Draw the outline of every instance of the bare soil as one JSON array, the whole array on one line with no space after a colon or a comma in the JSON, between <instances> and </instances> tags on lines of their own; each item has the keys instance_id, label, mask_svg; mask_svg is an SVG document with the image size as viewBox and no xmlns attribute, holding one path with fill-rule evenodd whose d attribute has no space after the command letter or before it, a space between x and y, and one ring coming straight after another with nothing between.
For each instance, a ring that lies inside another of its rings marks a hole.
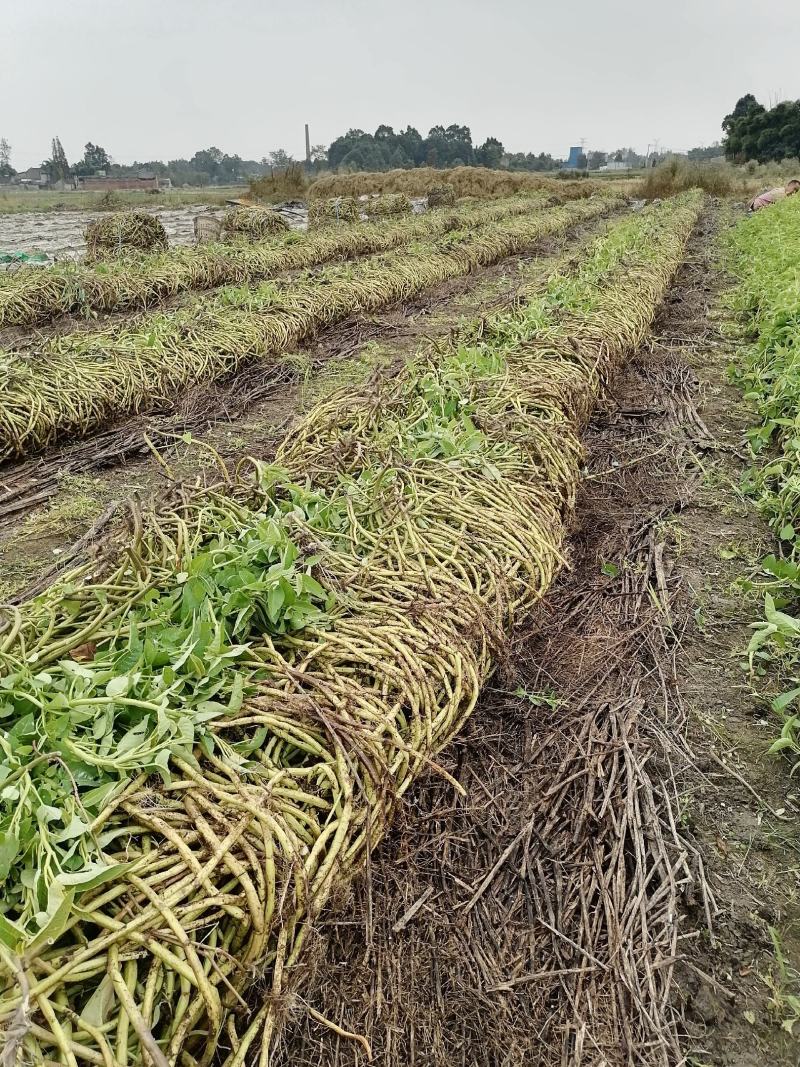
<instances>
[{"instance_id":1,"label":"bare soil","mask_svg":"<svg viewBox=\"0 0 800 1067\"><path fill-rule=\"evenodd\" d=\"M63 212L51 211L10 214L0 214L0 252L22 251L30 253L43 251L52 261L77 260L87 252L84 236L87 225L97 219L106 217L108 213L92 211ZM208 212L220 216L223 209L191 206L172 209L157 209L152 212L164 225L171 246L194 245L194 219L199 214Z\"/></svg>"}]
</instances>

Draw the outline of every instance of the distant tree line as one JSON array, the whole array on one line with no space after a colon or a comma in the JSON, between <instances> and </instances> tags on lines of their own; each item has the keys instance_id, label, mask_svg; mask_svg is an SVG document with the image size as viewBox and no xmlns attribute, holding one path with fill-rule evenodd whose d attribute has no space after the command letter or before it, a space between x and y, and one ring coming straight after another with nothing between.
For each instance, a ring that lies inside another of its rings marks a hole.
<instances>
[{"instance_id":1,"label":"distant tree line","mask_svg":"<svg viewBox=\"0 0 800 1067\"><path fill-rule=\"evenodd\" d=\"M769 109L760 104L753 94L747 94L739 99L733 111L724 118L722 125L725 135L723 143L724 152L727 159L734 162L743 162L754 160L762 163L800 157L800 100L782 102Z\"/></svg>"},{"instance_id":2,"label":"distant tree line","mask_svg":"<svg viewBox=\"0 0 800 1067\"><path fill-rule=\"evenodd\" d=\"M199 151L187 159L137 161L130 164L116 164L104 147L87 141L82 158L73 164L69 162L59 137L53 137L51 144L51 153L40 165L50 182L69 181L74 178L102 175L120 177L136 176L143 172L170 179L174 185L206 186L230 184L261 176L273 169L284 169L294 162L293 157L283 149L275 150L260 160L244 159L237 154L230 155L213 146ZM0 181L8 181L18 173L11 164L11 146L5 138L0 138ZM312 147L310 171L314 172L326 165L326 154L324 146L319 145Z\"/></svg>"},{"instance_id":3,"label":"distant tree line","mask_svg":"<svg viewBox=\"0 0 800 1067\"><path fill-rule=\"evenodd\" d=\"M687 156L690 161L697 162L707 161L715 159L721 159L724 155L724 149L721 143L718 141L708 146L693 148L688 151Z\"/></svg>"},{"instance_id":4,"label":"distant tree line","mask_svg":"<svg viewBox=\"0 0 800 1067\"><path fill-rule=\"evenodd\" d=\"M432 127L425 138L413 125L397 132L389 125L380 125L373 134L357 129L352 129L332 142L327 151L327 163L331 169L349 171L383 171L393 169L409 169L422 166L445 168L463 166L481 166L496 169L502 167L515 170L551 170L559 167L562 162L545 153L507 153L501 141L495 137L489 137L480 145L474 145L470 127L454 124L446 127L440 125Z\"/></svg>"},{"instance_id":5,"label":"distant tree line","mask_svg":"<svg viewBox=\"0 0 800 1067\"><path fill-rule=\"evenodd\" d=\"M330 146L312 145L310 161L299 161L305 171L315 174L326 169L350 171L383 171L396 168L478 166L515 171L553 171L563 166L562 160L544 152L508 152L498 138L490 136L481 144L475 145L468 125L433 126L425 138L413 125L397 132L389 125L381 125L372 134L356 128L335 139ZM196 152L192 157L116 164L103 146L87 141L82 158L70 165L59 137L52 139L50 156L41 164L51 183L98 175L129 177L145 172L169 180L176 186L202 186L235 184L295 165L299 162L285 149L276 149L258 160L228 154L213 146ZM800 154L800 102L783 104L767 112L750 94L739 101L732 115L727 116L723 124L726 134L724 143L689 150L690 160L708 160L724 154L738 161L751 158L768 159ZM644 156L631 148L620 148L612 152L593 150L579 156L576 169L592 171L614 164L635 168L656 164L665 154ZM5 138L0 138L0 181L9 181L16 173L11 162L11 147ZM772 127L781 121L777 135Z\"/></svg>"},{"instance_id":6,"label":"distant tree line","mask_svg":"<svg viewBox=\"0 0 800 1067\"><path fill-rule=\"evenodd\" d=\"M398 168L406 169L423 166L439 167L480 166L518 171L552 171L564 166L564 161L547 153L509 153L497 137L488 137L481 145L474 144L469 126L433 126L425 138L412 125L396 133L390 125L380 125L373 134L354 128L332 142L327 153L328 166L333 170L380 171ZM645 166L645 157L631 148L620 148L612 152L593 150L578 157L577 170L596 170L612 162L634 168Z\"/></svg>"}]
</instances>

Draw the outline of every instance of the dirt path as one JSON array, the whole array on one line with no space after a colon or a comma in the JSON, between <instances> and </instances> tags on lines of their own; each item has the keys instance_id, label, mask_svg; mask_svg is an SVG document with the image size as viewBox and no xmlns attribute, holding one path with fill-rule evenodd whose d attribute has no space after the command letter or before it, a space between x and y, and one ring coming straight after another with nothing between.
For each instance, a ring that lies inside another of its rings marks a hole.
<instances>
[{"instance_id":1,"label":"dirt path","mask_svg":"<svg viewBox=\"0 0 800 1067\"><path fill-rule=\"evenodd\" d=\"M681 691L689 716L689 740L695 756L695 769L682 783L680 802L683 823L703 855L712 900L713 934L697 941L677 979L688 1022L688 1042L697 1063L733 1067L800 1064L800 999L800 961L800 849L797 836L800 790L785 760L765 754L779 729L765 699L755 695L754 688L770 691L769 678L752 685L742 655L751 635L749 624L762 616L762 595L747 587L765 553L773 551L772 535L737 489L747 468L743 441L750 414L738 391L727 382L726 368L735 354L711 324L701 344L686 336L679 320L673 335L664 335L664 348L680 351L696 377L705 422L715 446L698 451L699 477L690 504L677 523L678 559L684 590L683 615L692 621L683 637L678 664ZM695 276L695 285L704 287L702 262Z\"/></svg>"},{"instance_id":2,"label":"dirt path","mask_svg":"<svg viewBox=\"0 0 800 1067\"><path fill-rule=\"evenodd\" d=\"M716 216L708 216L695 238L650 346L629 361L587 429L587 475L569 548L572 565L546 597L534 626L509 646L504 667L460 737L439 760L466 793L433 775L410 792L391 835L373 856L366 878L333 910L297 979L298 998L288 1005L281 1065L364 1063L361 1046L307 1014L305 1004L340 1028L367 1036L377 1064L628 1067L797 1065L798 1045L782 1027L800 954L797 939L798 857L787 816L796 819L798 801L783 763L763 756L771 735L739 664L755 606L730 587L743 561L724 557L758 549L766 534L751 510L730 491L744 467L737 453L745 415L725 380L727 353L708 313L719 297L711 250ZM789 961L781 977L770 927Z\"/></svg>"}]
</instances>

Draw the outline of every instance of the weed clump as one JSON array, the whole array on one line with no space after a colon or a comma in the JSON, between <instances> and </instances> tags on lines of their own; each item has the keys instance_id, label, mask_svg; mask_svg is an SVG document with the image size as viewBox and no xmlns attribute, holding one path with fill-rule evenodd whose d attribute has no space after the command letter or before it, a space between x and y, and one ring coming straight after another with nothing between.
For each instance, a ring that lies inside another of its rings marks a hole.
<instances>
[{"instance_id":1,"label":"weed clump","mask_svg":"<svg viewBox=\"0 0 800 1067\"><path fill-rule=\"evenodd\" d=\"M743 164L729 162L723 159L701 162L675 156L667 159L647 172L641 180L633 184L633 194L650 200L669 197L693 188L699 188L715 197L730 197L748 200L758 193L775 186L782 186L800 173L800 159L792 158L760 164L753 160Z\"/></svg>"},{"instance_id":2,"label":"weed clump","mask_svg":"<svg viewBox=\"0 0 800 1067\"><path fill-rule=\"evenodd\" d=\"M249 181L249 195L253 200L268 202L304 198L308 185L308 181L301 165L297 164L292 164L285 168L273 170L268 175Z\"/></svg>"}]
</instances>

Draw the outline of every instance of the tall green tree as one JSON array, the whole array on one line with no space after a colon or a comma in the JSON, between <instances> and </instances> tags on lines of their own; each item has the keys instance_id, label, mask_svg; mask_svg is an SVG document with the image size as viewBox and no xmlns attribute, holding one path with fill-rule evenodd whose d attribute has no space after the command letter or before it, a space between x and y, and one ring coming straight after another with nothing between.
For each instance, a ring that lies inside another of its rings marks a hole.
<instances>
[{"instance_id":1,"label":"tall green tree","mask_svg":"<svg viewBox=\"0 0 800 1067\"><path fill-rule=\"evenodd\" d=\"M59 137L54 137L51 144L51 155L49 159L43 161L42 166L51 182L66 180L70 177L71 171L67 158Z\"/></svg>"},{"instance_id":2,"label":"tall green tree","mask_svg":"<svg viewBox=\"0 0 800 1067\"><path fill-rule=\"evenodd\" d=\"M495 169L500 168L505 152L504 146L501 141L494 137L489 137L482 145L475 150L475 162L480 166Z\"/></svg>"},{"instance_id":3,"label":"tall green tree","mask_svg":"<svg viewBox=\"0 0 800 1067\"><path fill-rule=\"evenodd\" d=\"M276 149L269 154L268 161L270 166L275 167L284 168L289 166L295 161L289 152L283 149Z\"/></svg>"},{"instance_id":4,"label":"tall green tree","mask_svg":"<svg viewBox=\"0 0 800 1067\"><path fill-rule=\"evenodd\" d=\"M13 176L16 172L11 165L11 146L6 138L0 138L0 180L7 180Z\"/></svg>"},{"instance_id":5,"label":"tall green tree","mask_svg":"<svg viewBox=\"0 0 800 1067\"><path fill-rule=\"evenodd\" d=\"M112 160L104 148L89 141L84 147L84 157L74 166L74 173L78 176L91 176L101 172L107 172L112 164Z\"/></svg>"},{"instance_id":6,"label":"tall green tree","mask_svg":"<svg viewBox=\"0 0 800 1067\"><path fill-rule=\"evenodd\" d=\"M759 103L752 94L747 94L738 100L732 112L723 119L722 126L725 136L723 142L725 155L730 161L741 162L752 160L764 162L800 157L800 100L780 102L769 110Z\"/></svg>"}]
</instances>

